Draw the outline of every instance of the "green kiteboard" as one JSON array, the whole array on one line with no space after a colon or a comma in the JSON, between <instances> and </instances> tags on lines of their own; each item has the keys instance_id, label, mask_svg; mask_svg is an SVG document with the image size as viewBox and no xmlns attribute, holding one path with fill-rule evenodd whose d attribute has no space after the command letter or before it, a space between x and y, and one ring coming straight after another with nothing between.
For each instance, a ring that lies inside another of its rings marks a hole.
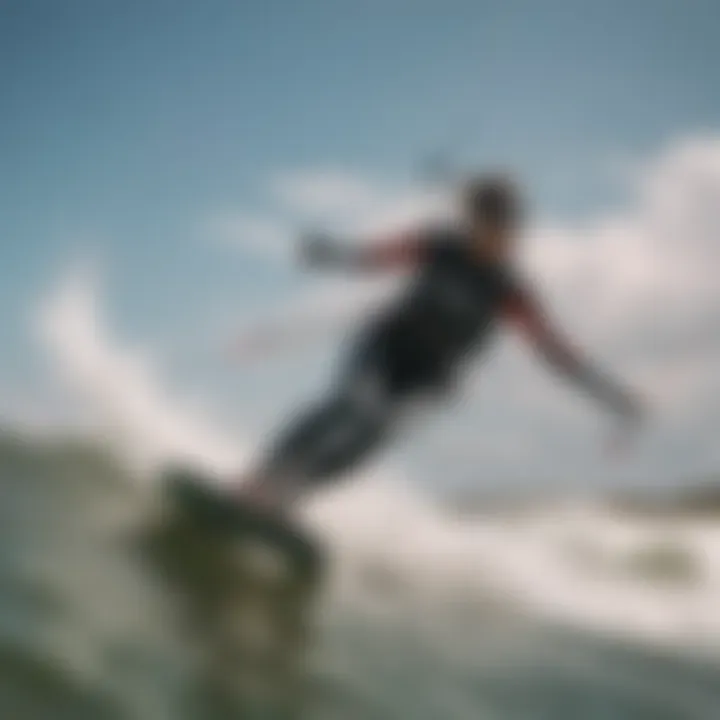
<instances>
[{"instance_id":1,"label":"green kiteboard","mask_svg":"<svg viewBox=\"0 0 720 720\"><path fill-rule=\"evenodd\" d=\"M146 540L147 555L178 601L180 627L203 651L202 685L215 698L221 695L237 703L265 702L262 697L297 708L304 658L312 628L316 600L323 576L323 555L319 543L296 524L225 495L202 474L186 468L173 468L162 474L162 509Z\"/></svg>"}]
</instances>

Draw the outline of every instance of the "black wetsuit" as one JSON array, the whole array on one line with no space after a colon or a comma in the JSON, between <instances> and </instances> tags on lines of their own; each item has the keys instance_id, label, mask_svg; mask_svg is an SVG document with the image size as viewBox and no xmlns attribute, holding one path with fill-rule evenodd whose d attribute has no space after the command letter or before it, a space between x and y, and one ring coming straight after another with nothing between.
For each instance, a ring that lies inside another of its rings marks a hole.
<instances>
[{"instance_id":1,"label":"black wetsuit","mask_svg":"<svg viewBox=\"0 0 720 720\"><path fill-rule=\"evenodd\" d=\"M515 294L515 283L505 265L480 260L463 234L455 229L430 232L422 244L422 263L419 274L401 300L376 319L361 336L356 348L355 370L372 364L378 368L390 394L399 396L418 391L447 388L465 359L476 354L489 339L508 302Z\"/></svg>"},{"instance_id":2,"label":"black wetsuit","mask_svg":"<svg viewBox=\"0 0 720 720\"><path fill-rule=\"evenodd\" d=\"M287 478L288 482L313 482L347 470L390 437L399 411L409 401L445 391L451 386L464 361L484 346L516 291L516 285L508 269L499 263L483 261L474 252L468 239L457 229L430 231L420 242L421 265L411 285L401 299L372 320L356 340L347 369L329 398L294 422L269 453L266 470L269 476Z\"/></svg>"}]
</instances>

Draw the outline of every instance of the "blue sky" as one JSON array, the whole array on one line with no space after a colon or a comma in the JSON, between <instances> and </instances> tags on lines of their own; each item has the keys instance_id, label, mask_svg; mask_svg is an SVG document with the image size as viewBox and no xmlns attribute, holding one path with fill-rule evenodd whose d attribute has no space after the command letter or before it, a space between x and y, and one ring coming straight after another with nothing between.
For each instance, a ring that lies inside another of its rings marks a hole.
<instances>
[{"instance_id":1,"label":"blue sky","mask_svg":"<svg viewBox=\"0 0 720 720\"><path fill-rule=\"evenodd\" d=\"M719 123L720 6L711 0L581 3L569 1L504 2L418 0L196 1L127 0L123 2L6 0L0 3L0 327L4 347L0 389L20 399L38 392L41 364L27 328L34 308L57 276L78 258L93 257L101 265L112 319L125 336L148 343L171 359L169 370L177 380L202 387L229 413L217 396L249 389L188 354L231 317L291 295L299 281L260 258L222 246L202 232L212 218L235 210L284 221L291 231L294 217L272 200L273 181L285 173L329 169L402 187L426 153L445 148L465 166L501 163L515 169L528 186L538 216L566 222L597 215L625 198L610 177L615 162L655 155L676 138L717 131Z\"/></svg>"}]
</instances>

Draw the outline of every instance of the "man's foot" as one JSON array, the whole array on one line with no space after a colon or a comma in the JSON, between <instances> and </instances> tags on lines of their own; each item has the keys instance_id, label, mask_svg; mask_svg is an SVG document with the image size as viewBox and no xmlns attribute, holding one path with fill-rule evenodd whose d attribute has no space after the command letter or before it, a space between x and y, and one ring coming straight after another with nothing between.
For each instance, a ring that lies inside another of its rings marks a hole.
<instances>
[{"instance_id":1,"label":"man's foot","mask_svg":"<svg viewBox=\"0 0 720 720\"><path fill-rule=\"evenodd\" d=\"M287 515L289 502L287 498L274 483L270 482L266 479L258 480L254 479L249 481L244 480L233 487L232 495L239 502L244 502L261 511L269 514L281 516Z\"/></svg>"}]
</instances>

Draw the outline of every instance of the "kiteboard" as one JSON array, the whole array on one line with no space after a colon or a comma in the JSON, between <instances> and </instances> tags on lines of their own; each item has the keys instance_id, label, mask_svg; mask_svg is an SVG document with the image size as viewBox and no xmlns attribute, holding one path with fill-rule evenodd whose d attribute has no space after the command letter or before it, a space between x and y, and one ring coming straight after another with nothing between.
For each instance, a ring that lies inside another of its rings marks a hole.
<instances>
[{"instance_id":1,"label":"kiteboard","mask_svg":"<svg viewBox=\"0 0 720 720\"><path fill-rule=\"evenodd\" d=\"M200 651L201 678L205 694L243 705L262 703L269 697L273 703L284 702L290 707L298 707L298 693L302 692L302 672L313 626L317 597L323 580L324 562L321 544L289 517L276 515L245 500L230 496L203 474L181 466L164 471L161 486L161 507L145 538L146 555L164 582L172 589L177 606L178 626Z\"/></svg>"}]
</instances>

